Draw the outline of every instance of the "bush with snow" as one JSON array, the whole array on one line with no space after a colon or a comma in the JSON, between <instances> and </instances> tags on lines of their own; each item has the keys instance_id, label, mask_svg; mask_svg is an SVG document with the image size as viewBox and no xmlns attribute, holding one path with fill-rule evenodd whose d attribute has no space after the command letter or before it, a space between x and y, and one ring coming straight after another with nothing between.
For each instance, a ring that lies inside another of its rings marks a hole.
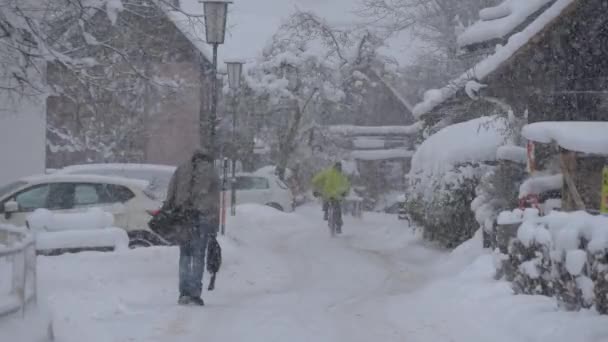
<instances>
[{"instance_id":1,"label":"bush with snow","mask_svg":"<svg viewBox=\"0 0 608 342\"><path fill-rule=\"evenodd\" d=\"M539 216L538 210L529 209L525 211L516 210L501 213L498 224L511 224L518 221L522 223L510 243L508 255L505 262L514 271L513 288L516 293L535 294L555 296L560 307L569 310L594 307L602 314L608 314L608 217L591 215L585 212L577 212L567 213L554 211L545 216Z\"/></svg>"},{"instance_id":2,"label":"bush with snow","mask_svg":"<svg viewBox=\"0 0 608 342\"><path fill-rule=\"evenodd\" d=\"M425 140L418 148L412 159L412 165L408 177L409 186L407 196L406 208L411 217L424 227L426 237L432 240L437 240L446 247L454 247L472 237L478 227L474 212L470 208L476 195L475 191L482 177L493 169L485 162L493 162L496 158L496 150L505 143L507 132L507 119L497 116L487 116L445 127Z\"/></svg>"},{"instance_id":3,"label":"bush with snow","mask_svg":"<svg viewBox=\"0 0 608 342\"><path fill-rule=\"evenodd\" d=\"M484 242L484 247L493 249L497 247L497 240L495 228L495 222L500 212L516 207L518 204L518 194L517 190L525 176L525 165L502 160L497 166L490 168L489 172L482 176L480 183L476 190L477 197L471 204L471 209L474 211L476 220L483 230ZM500 159L500 152L498 156Z\"/></svg>"}]
</instances>

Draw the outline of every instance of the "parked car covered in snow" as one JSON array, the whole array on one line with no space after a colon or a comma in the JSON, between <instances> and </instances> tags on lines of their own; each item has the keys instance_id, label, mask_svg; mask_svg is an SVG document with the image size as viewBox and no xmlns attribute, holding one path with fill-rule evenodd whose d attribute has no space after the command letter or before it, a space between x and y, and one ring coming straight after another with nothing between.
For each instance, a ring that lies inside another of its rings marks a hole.
<instances>
[{"instance_id":1,"label":"parked car covered in snow","mask_svg":"<svg viewBox=\"0 0 608 342\"><path fill-rule=\"evenodd\" d=\"M99 208L114 215L114 225L126 230L129 236L131 246L147 246L167 243L149 229L147 224L153 212L160 207L161 202L153 196L149 190L149 181L94 175L81 175L53 174L23 178L0 188L0 223L6 223L18 226L26 226L29 215L37 209L47 209L52 212L63 213L77 213L87 211L91 208Z\"/></svg>"},{"instance_id":2,"label":"parked car covered in snow","mask_svg":"<svg viewBox=\"0 0 608 342\"><path fill-rule=\"evenodd\" d=\"M165 199L169 183L176 167L163 165L144 164L110 163L108 164L86 164L69 166L54 172L54 174L73 174L106 175L117 176L134 179L142 179L148 181L149 185L145 191L162 202ZM259 170L254 173L238 173L236 182L237 204L254 203L268 205L282 211L291 212L294 206L292 193L286 184L275 175L264 170ZM227 203L230 203L230 191L229 191Z\"/></svg>"},{"instance_id":3,"label":"parked car covered in snow","mask_svg":"<svg viewBox=\"0 0 608 342\"><path fill-rule=\"evenodd\" d=\"M236 199L237 204L253 203L258 204L267 205L281 211L290 212L294 211L294 197L289 187L276 176L263 172L257 173L240 173L236 174L236 183L235 183L237 194ZM227 202L230 203L230 191L228 191Z\"/></svg>"}]
</instances>

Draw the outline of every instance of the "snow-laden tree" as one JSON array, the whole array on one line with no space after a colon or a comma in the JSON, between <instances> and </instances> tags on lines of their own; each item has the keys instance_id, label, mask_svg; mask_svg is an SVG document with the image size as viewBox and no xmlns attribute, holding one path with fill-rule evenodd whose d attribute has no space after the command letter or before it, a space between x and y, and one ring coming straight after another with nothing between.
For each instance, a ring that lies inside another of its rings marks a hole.
<instances>
[{"instance_id":1,"label":"snow-laden tree","mask_svg":"<svg viewBox=\"0 0 608 342\"><path fill-rule=\"evenodd\" d=\"M326 142L320 147L319 141L327 141L327 137L321 127L323 122L339 121L348 115L354 116L361 113L361 107L365 105L364 96L371 86L370 75L381 82L385 82L391 61L377 52L384 39L368 29L354 27L350 28L336 28L321 17L311 12L296 11L280 27L256 64L249 72L248 83L256 95L267 100L259 105L266 106L264 119L268 124L264 125L265 138L275 149L275 159L281 177L289 163L297 155L299 161L313 159L325 154L328 160L341 159Z\"/></svg>"}]
</instances>

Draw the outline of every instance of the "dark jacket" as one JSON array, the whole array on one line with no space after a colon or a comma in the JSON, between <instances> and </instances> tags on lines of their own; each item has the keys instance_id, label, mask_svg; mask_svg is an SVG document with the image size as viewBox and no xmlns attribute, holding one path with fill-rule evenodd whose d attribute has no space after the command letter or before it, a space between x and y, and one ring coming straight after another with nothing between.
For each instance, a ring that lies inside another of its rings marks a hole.
<instances>
[{"instance_id":1,"label":"dark jacket","mask_svg":"<svg viewBox=\"0 0 608 342\"><path fill-rule=\"evenodd\" d=\"M165 206L171 208L179 208L184 211L197 213L202 215L208 226L213 227L215 233L219 225L220 197L220 180L214 166L211 158L198 158L194 157L189 160L178 167L175 172L169 184ZM202 152L198 152L199 157Z\"/></svg>"}]
</instances>

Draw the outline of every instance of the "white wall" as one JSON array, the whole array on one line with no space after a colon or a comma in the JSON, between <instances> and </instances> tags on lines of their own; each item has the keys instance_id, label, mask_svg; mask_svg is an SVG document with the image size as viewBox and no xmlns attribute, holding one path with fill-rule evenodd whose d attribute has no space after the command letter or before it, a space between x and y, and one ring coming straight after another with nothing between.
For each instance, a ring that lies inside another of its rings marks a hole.
<instances>
[{"instance_id":1,"label":"white wall","mask_svg":"<svg viewBox=\"0 0 608 342\"><path fill-rule=\"evenodd\" d=\"M45 101L41 99L35 101L24 99L17 102L11 101L3 101L0 96L0 186L21 177L44 172L46 151L46 118Z\"/></svg>"}]
</instances>

